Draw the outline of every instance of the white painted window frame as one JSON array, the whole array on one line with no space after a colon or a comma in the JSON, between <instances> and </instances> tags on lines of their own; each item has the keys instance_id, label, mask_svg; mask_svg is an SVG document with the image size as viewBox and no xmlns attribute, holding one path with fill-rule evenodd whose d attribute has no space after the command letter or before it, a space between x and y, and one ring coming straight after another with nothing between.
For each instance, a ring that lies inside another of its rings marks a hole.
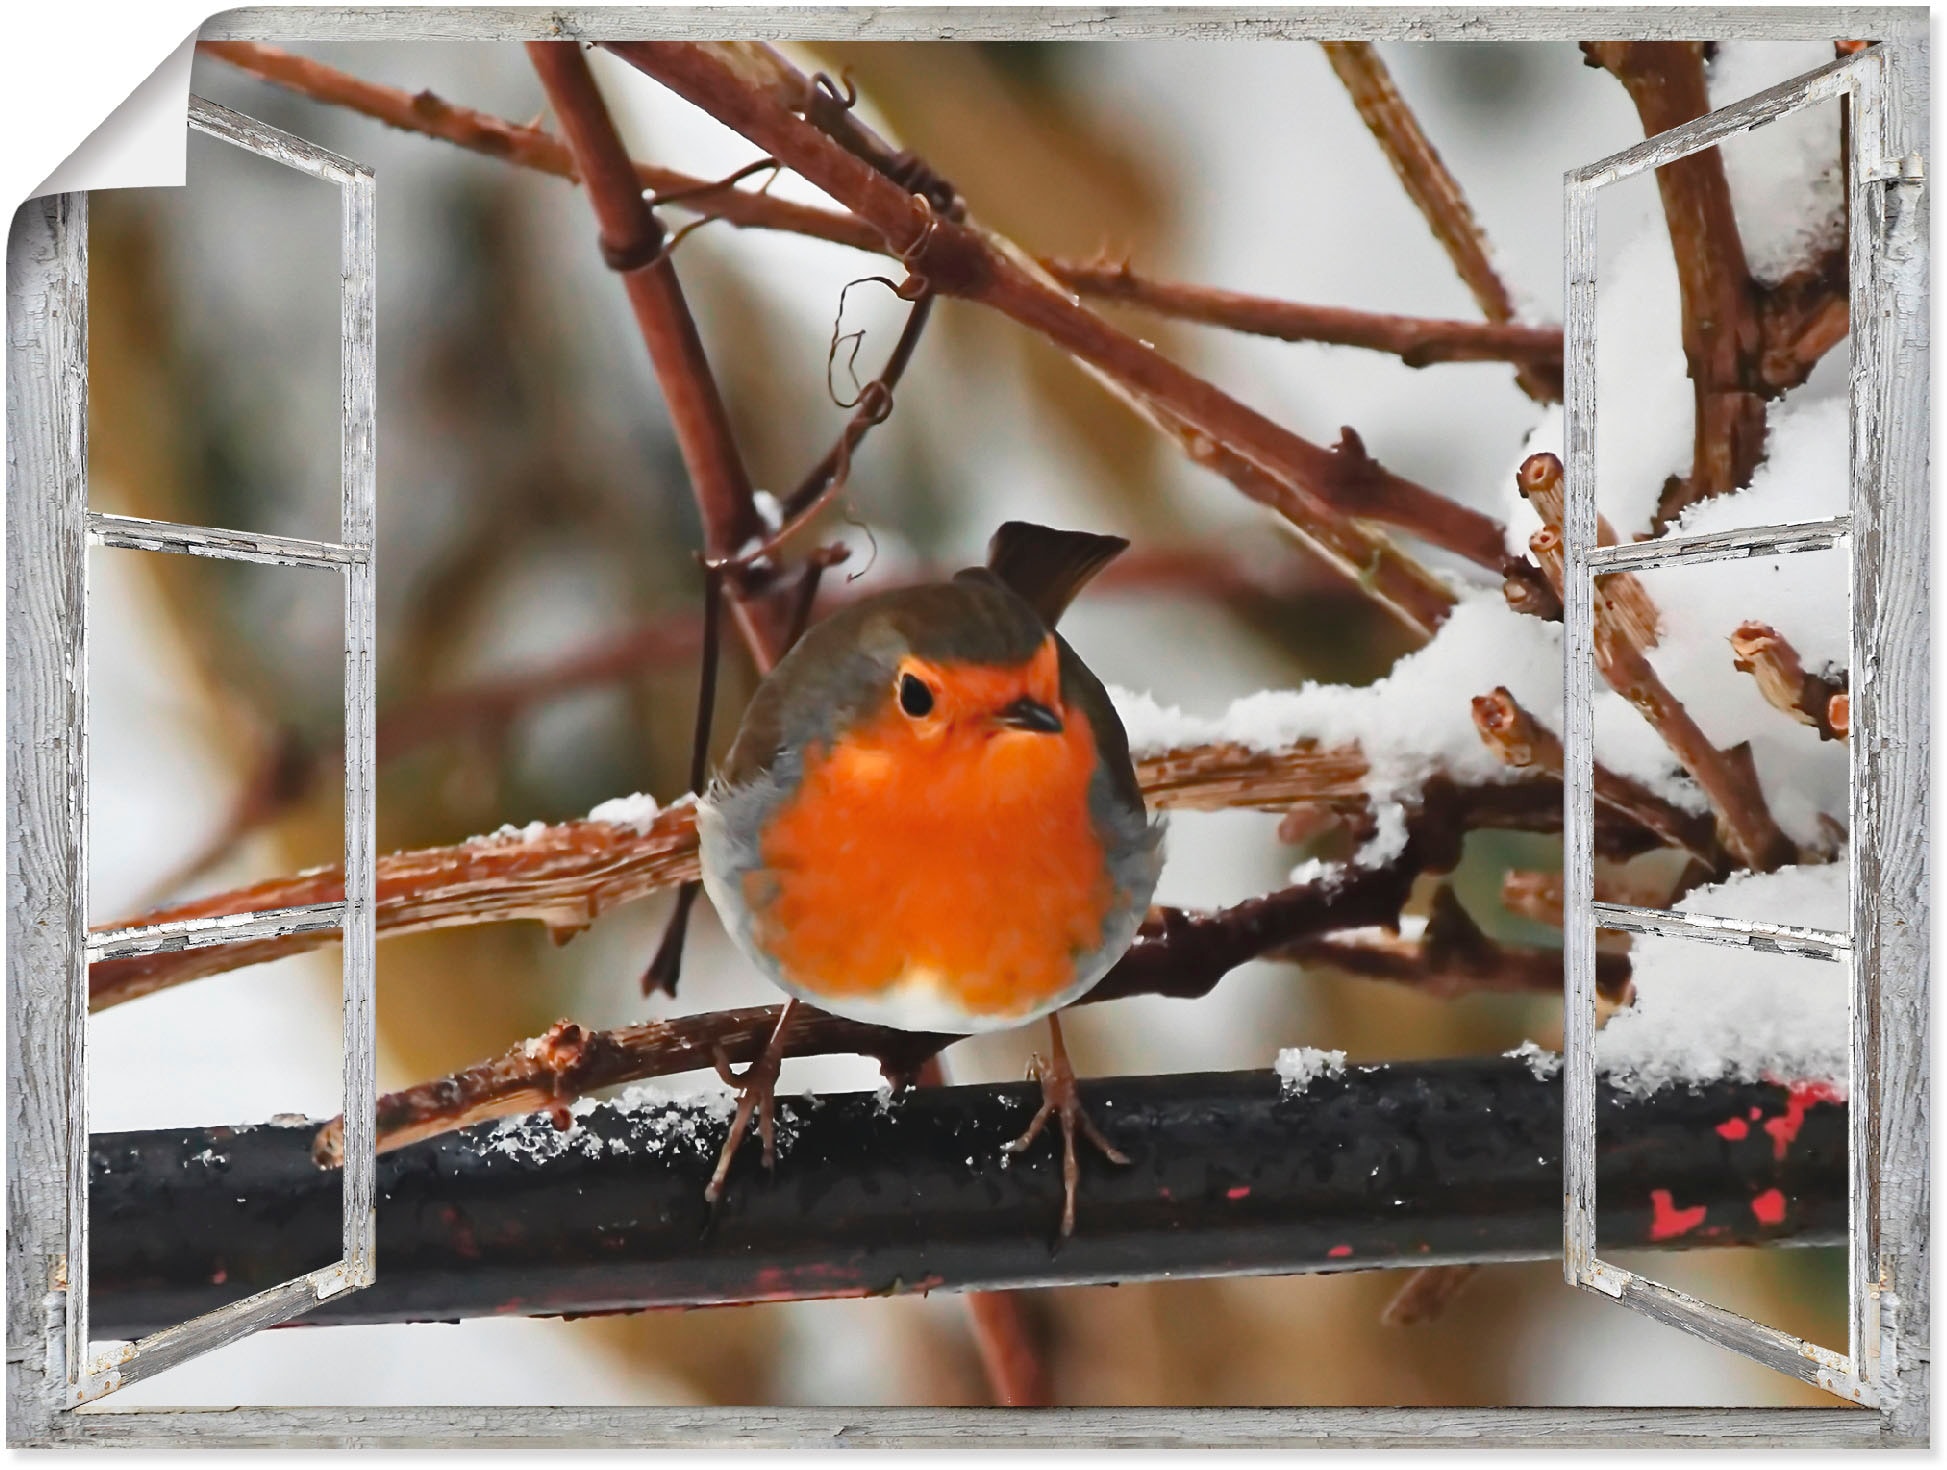
<instances>
[{"instance_id":1,"label":"white painted window frame","mask_svg":"<svg viewBox=\"0 0 1947 1470\"><path fill-rule=\"evenodd\" d=\"M1568 1281L1867 1407L1899 1396L1897 1261L1926 1258L1926 1170L1925 730L1926 446L1924 420L1901 422L1925 384L1926 283L1924 171L1889 47L1872 47L1572 172L1564 179L1566 502L1564 522L1565 882L1564 1273ZM1712 148L1800 109L1845 98L1850 109L1851 460L1849 514L1832 520L1599 546L1597 532L1597 206L1603 187ZM1598 927L1840 963L1849 971L1849 1335L1844 1355L1779 1331L1600 1259L1596 1254L1596 933ZM1685 914L1596 901L1594 887L1595 579L1618 572L1842 548L1848 551L1851 589L1850 928L1844 933Z\"/></svg>"},{"instance_id":2,"label":"white painted window frame","mask_svg":"<svg viewBox=\"0 0 1947 1470\"><path fill-rule=\"evenodd\" d=\"M1901 1310L1881 1316L1901 1388L1878 1408L1582 1408L914 1409L334 1406L68 1411L61 1325L67 1282L68 1168L87 1146L65 1118L71 975L84 962L77 848L68 847L75 685L62 682L79 636L86 485L86 196L68 195L30 202L13 222L8 251L7 683L8 687L8 1436L10 1444L301 1446L560 1445L697 1448L1234 1446L1304 1448L1530 1445L1641 1448L1647 1445L1852 1447L1925 1442L1929 1433L1926 1095L1924 1049L1901 1074L1900 1111L1879 1110L1887 1212L1908 1211L1910 1223L1880 1238ZM348 40L732 39L753 37L902 40L1181 39L1575 41L1599 33L1614 39L1880 40L1888 58L1888 133L1909 151L1925 145L1928 18L1923 8L1508 8L1110 9L1019 7L785 9L755 5L738 8L467 9L304 7L229 10L203 26L202 37L304 44ZM1858 955L1901 972L1879 995L1887 1024L1924 1038L1926 1013L1927 339L1924 222L1892 334L1900 398L1877 424L1881 508L1871 529L1853 519L1855 545L1877 536L1907 588L1906 623L1888 609L1875 625L1874 649L1911 687L1881 716L1883 821L1905 824L1908 844L1883 875L1902 898L1896 921L1863 940ZM1892 196L1911 219L1919 189L1894 186Z\"/></svg>"},{"instance_id":3,"label":"white painted window frame","mask_svg":"<svg viewBox=\"0 0 1947 1470\"><path fill-rule=\"evenodd\" d=\"M64 1083L67 1129L65 1289L47 1330L59 1336L64 1407L72 1409L266 1327L289 1321L331 1297L371 1284L376 1274L376 1176L374 591L376 395L374 176L369 168L227 108L192 96L188 128L335 186L341 197L341 536L333 543L145 520L87 510L85 475L60 505L54 532L67 567L63 679L71 694L65 750L66 821L71 843L67 916L84 938L67 956ZM346 1132L341 1259L192 1319L91 1356L89 1322L88 973L93 961L327 929L343 931L343 1105ZM321 570L343 579L344 819L345 898L339 902L90 933L86 932L88 665L87 545ZM76 426L85 444L85 412Z\"/></svg>"}]
</instances>

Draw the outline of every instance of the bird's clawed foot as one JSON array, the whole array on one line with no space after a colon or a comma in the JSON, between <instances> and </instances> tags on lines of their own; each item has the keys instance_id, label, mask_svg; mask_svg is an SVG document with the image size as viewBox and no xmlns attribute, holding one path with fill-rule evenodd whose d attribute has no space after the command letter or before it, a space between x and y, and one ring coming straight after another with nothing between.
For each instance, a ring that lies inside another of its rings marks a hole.
<instances>
[{"instance_id":1,"label":"bird's clawed foot","mask_svg":"<svg viewBox=\"0 0 1947 1470\"><path fill-rule=\"evenodd\" d=\"M762 1161L767 1172L775 1169L775 1090L781 1068L786 1033L797 1003L794 999L785 1006L764 1052L740 1074L734 1072L720 1047L713 1058L718 1075L739 1094L738 1105L717 1164L703 1195L712 1206L720 1199L733 1159L755 1116L762 1143Z\"/></svg>"},{"instance_id":2,"label":"bird's clawed foot","mask_svg":"<svg viewBox=\"0 0 1947 1470\"><path fill-rule=\"evenodd\" d=\"M1051 1117L1058 1117L1062 1133L1064 1202L1060 1233L1063 1239L1073 1235L1079 1178L1076 1137L1078 1131L1111 1162L1126 1166L1131 1160L1109 1141L1085 1110L1057 1017L1049 1016L1052 1044L1050 1057L1033 1054L1029 1074L1041 1083L1043 1100L1027 1129L1016 1139L1002 1146L1005 1152L1017 1155L1033 1145Z\"/></svg>"}]
</instances>

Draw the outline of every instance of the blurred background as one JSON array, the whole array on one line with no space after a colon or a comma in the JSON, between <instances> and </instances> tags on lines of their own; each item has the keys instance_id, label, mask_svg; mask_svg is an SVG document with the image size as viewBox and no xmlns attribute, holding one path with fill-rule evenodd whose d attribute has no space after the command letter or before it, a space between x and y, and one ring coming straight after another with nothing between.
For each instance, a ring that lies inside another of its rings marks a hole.
<instances>
[{"instance_id":1,"label":"blurred background","mask_svg":"<svg viewBox=\"0 0 1947 1470\"><path fill-rule=\"evenodd\" d=\"M576 817L610 796L683 791L693 710L698 521L648 362L583 200L570 186L303 100L199 55L193 90L374 166L379 180L381 851L452 843L505 824ZM1112 42L1077 44L840 44L795 49L806 70L850 71L866 118L954 181L982 220L1037 252L1085 258L1104 248L1150 274L1312 303L1473 320L1478 311L1312 44ZM946 300L824 533L853 549L827 586L975 563L994 525L1013 515L1125 534L1139 547L1220 553L1245 574L1218 591L1159 586L1090 593L1063 627L1103 680L1206 714L1260 687L1375 680L1406 646L1389 621L1226 484L1202 473L1055 351L990 311ZM337 197L332 189L192 133L187 189L96 195L91 207L91 505L100 510L304 536L336 534L338 469ZM339 858L339 582L320 573L93 551L91 921ZM1380 1273L1050 1291L1026 1298L1061 1404L1762 1404L1824 1401L1811 1390L1564 1286L1555 1263L1488 1268L1436 1323L1389 1329L1377 1317L1399 1281ZM546 1321L274 1330L138 1386L116 1402L975 1404L989 1401L962 1301L939 1296ZM664 896L612 915L563 948L530 924L390 939L379 950L380 1085L394 1088L479 1060L567 1015L589 1026L773 1000L700 908L679 1005L636 987L668 910ZM1641 136L1624 90L1565 44L1383 46L1397 82L1461 183L1529 320L1560 319L1560 175ZM338 960L333 952L212 978L105 1012L90 1023L95 1129L248 1121L338 1109ZM1289 965L1252 964L1197 1003L1144 998L1076 1013L1068 1033L1083 1075L1266 1067L1281 1046L1342 1048L1355 1062L1498 1053L1528 1038L1559 1045L1559 1005L1509 996L1448 1001ZM1279 343L1129 316L1130 328L1280 422L1327 444L1349 423L1390 469L1498 514L1541 409L1497 363L1409 368L1379 353ZM676 259L756 483L788 489L839 430L825 372L841 289L885 264L822 242L712 225L684 242ZM1648 1267L1661 1279L1826 1342L1843 1333L1845 1273L1837 1250L1664 1254ZM529 121L543 99L518 45L389 43L305 48L358 76ZM1217 905L1280 886L1294 859L1270 815L1177 814L1160 902ZM589 57L634 156L713 178L751 161L749 145L599 51ZM1473 842L1456 887L1490 933L1515 933L1497 906L1501 870L1554 864L1553 841L1508 835ZM964 1042L946 1054L954 1082L1016 1079L1039 1031ZM846 298L866 377L891 347L904 308L871 285ZM1736 96L1830 60L1829 45L1739 47ZM1604 205L1604 261L1661 223L1648 187ZM871 1089L871 1063L835 1057L787 1063L782 1088ZM720 694L719 749L755 678L733 648ZM787 174L774 193L820 198Z\"/></svg>"}]
</instances>

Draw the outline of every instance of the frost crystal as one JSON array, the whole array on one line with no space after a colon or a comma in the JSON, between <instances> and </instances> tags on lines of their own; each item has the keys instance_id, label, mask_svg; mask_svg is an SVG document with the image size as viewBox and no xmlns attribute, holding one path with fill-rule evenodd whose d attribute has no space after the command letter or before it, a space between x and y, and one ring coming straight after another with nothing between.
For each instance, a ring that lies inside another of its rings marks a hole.
<instances>
[{"instance_id":1,"label":"frost crystal","mask_svg":"<svg viewBox=\"0 0 1947 1470\"><path fill-rule=\"evenodd\" d=\"M1505 1057L1524 1061L1533 1075L1539 1080L1546 1080L1558 1074L1562 1065L1562 1057L1557 1053L1545 1049L1532 1040L1526 1040L1519 1047L1503 1053Z\"/></svg>"},{"instance_id":2,"label":"frost crystal","mask_svg":"<svg viewBox=\"0 0 1947 1470\"><path fill-rule=\"evenodd\" d=\"M1346 1053L1342 1050L1325 1050L1309 1047L1283 1048L1276 1057L1275 1070L1281 1081L1281 1093L1286 1096L1302 1095L1317 1076L1342 1076L1346 1066Z\"/></svg>"}]
</instances>

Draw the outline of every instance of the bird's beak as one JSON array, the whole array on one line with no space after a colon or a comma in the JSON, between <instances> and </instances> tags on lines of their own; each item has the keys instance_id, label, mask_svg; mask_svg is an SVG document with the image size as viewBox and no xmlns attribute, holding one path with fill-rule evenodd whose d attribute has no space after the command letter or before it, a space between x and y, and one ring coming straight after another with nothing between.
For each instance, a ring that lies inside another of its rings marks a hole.
<instances>
[{"instance_id":1,"label":"bird's beak","mask_svg":"<svg viewBox=\"0 0 1947 1470\"><path fill-rule=\"evenodd\" d=\"M1002 708L997 717L1000 723L1011 728L1042 733L1058 734L1064 729L1059 714L1047 705L1025 696Z\"/></svg>"}]
</instances>

